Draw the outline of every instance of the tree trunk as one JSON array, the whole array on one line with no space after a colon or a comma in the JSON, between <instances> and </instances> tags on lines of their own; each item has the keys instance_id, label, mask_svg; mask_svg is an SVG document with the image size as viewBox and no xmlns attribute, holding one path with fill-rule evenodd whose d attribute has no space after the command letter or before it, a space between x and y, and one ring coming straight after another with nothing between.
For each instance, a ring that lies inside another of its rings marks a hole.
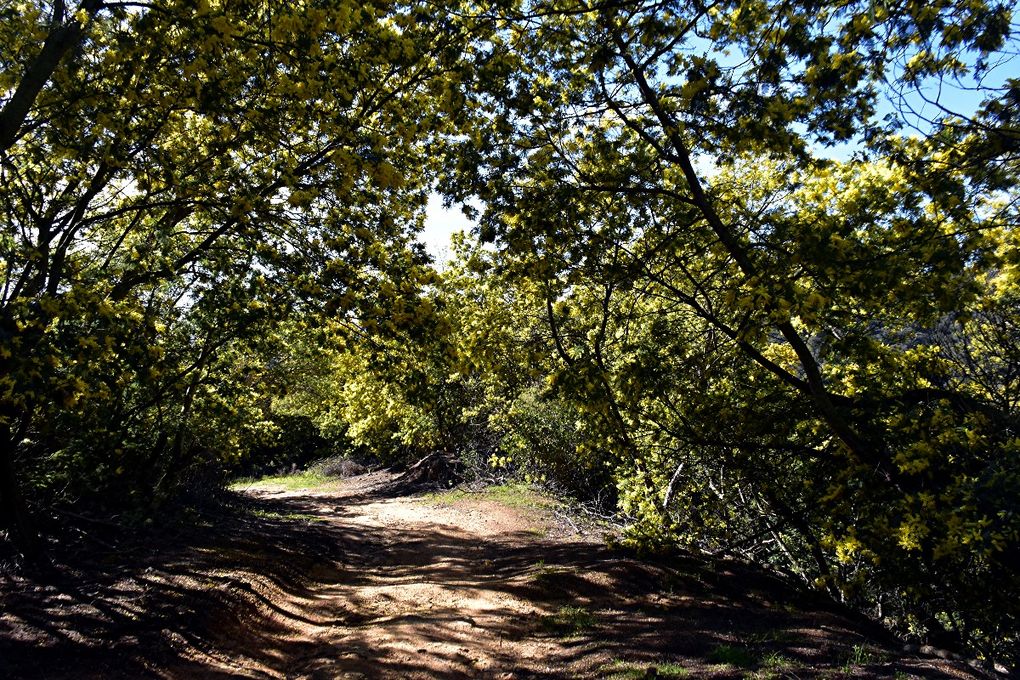
<instances>
[{"instance_id":1,"label":"tree trunk","mask_svg":"<svg viewBox=\"0 0 1020 680\"><path fill-rule=\"evenodd\" d=\"M56 2L49 32L40 51L32 61L26 65L25 72L14 93L0 112L0 151L6 151L14 144L22 127L41 91L50 80L62 60L80 44L84 36L84 27L74 16L66 21L64 2ZM91 17L102 7L102 0L87 0L79 6Z\"/></svg>"},{"instance_id":2,"label":"tree trunk","mask_svg":"<svg viewBox=\"0 0 1020 680\"><path fill-rule=\"evenodd\" d=\"M16 549L21 552L27 564L35 564L41 561L43 557L42 543L37 529L29 514L20 487L14 461L16 447L9 425L1 425L0 430L0 521L8 527L11 539Z\"/></svg>"},{"instance_id":3,"label":"tree trunk","mask_svg":"<svg viewBox=\"0 0 1020 680\"><path fill-rule=\"evenodd\" d=\"M160 500L165 491L177 482L177 477L186 466L185 453L185 445L188 428L196 393L204 376L204 370L215 349L218 345L213 342L211 330L204 340L200 354L195 366L195 372L186 390L181 410L180 419L169 452L169 458L166 463L163 473L156 486L155 497ZM161 435L160 442L165 446L165 437Z\"/></svg>"}]
</instances>

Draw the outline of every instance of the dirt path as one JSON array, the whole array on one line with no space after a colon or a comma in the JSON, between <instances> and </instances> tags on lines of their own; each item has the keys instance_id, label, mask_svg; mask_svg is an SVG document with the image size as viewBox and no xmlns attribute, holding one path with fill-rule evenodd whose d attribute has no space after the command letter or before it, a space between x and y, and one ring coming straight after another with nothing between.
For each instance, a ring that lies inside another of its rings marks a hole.
<instances>
[{"instance_id":1,"label":"dirt path","mask_svg":"<svg viewBox=\"0 0 1020 680\"><path fill-rule=\"evenodd\" d=\"M387 475L366 476L331 491L315 493L267 489L249 492L256 497L295 506L300 514L322 518L326 523L364 536L352 569L331 565L335 573L318 572L325 581L297 603L303 615L292 620L293 635L316 642L318 650L284 669L286 677L524 677L554 673L564 650L559 640L526 636L545 612L525 592L540 570L546 535L559 530L538 507L514 508L481 495L443 499L376 496L373 491L386 487ZM559 551L572 545L590 547L590 542L556 540L552 543ZM271 667L258 669L271 676Z\"/></svg>"},{"instance_id":2,"label":"dirt path","mask_svg":"<svg viewBox=\"0 0 1020 680\"><path fill-rule=\"evenodd\" d=\"M329 678L503 678L750 677L765 678L858 677L974 677L964 665L899 655L877 631L806 600L769 576L737 564L707 563L690 558L651 564L609 549L597 535L579 535L537 496L489 493L415 497L388 497L389 474L373 473L321 488L296 490L265 485L245 490L233 513L194 517L193 524L159 540L125 539L46 584L8 578L0 586L0 677Z\"/></svg>"}]
</instances>

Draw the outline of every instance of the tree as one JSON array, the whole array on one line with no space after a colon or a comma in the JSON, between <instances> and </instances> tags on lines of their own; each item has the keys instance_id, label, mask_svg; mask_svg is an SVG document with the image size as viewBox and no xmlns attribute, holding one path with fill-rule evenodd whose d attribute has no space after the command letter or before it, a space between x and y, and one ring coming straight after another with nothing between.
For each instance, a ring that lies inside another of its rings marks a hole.
<instances>
[{"instance_id":1,"label":"tree","mask_svg":"<svg viewBox=\"0 0 1020 680\"><path fill-rule=\"evenodd\" d=\"M226 4L199 2L110 3L87 0L80 5L23 3L3 9L2 112L0 122L3 229L0 244L0 497L14 533L29 553L35 543L23 500L26 473L40 484L72 450L86 460L129 448L148 453L109 468L108 481L124 466L160 470L167 486L180 477L203 391L230 348L246 338L264 334L289 313L323 311L351 322L373 315L380 280L413 272L426 258L411 242L428 186L426 139L451 125L442 103L455 83L461 28L414 3L324 1ZM67 426L89 423L81 437Z\"/></svg>"},{"instance_id":2,"label":"tree","mask_svg":"<svg viewBox=\"0 0 1020 680\"><path fill-rule=\"evenodd\" d=\"M916 119L893 112L885 122L875 114L888 94L943 78L985 78L1013 35L1006 4L876 3L506 3L479 9L499 26L490 43L489 79L473 93L477 132L455 151L461 160L448 177L447 190L460 201L474 194L487 205L479 233L496 243L524 285L542 286L563 366L559 380L597 417L607 457L619 468L627 507L704 546L755 546L760 558L781 561L846 601L883 608L905 629L950 629L990 656L1010 654L1017 611L986 612L979 595L997 583L1019 584L1015 565L1020 531L1011 490L1017 489L1016 410L988 397L1011 383L989 389L946 357L945 328L958 348L989 332L987 310L1011 295L1016 247L1016 131L1010 108L1018 83L1006 79L970 118L944 113L919 137L899 132ZM833 144L850 144L855 151L846 163L825 158ZM979 372L1002 376L1001 353Z\"/></svg>"}]
</instances>

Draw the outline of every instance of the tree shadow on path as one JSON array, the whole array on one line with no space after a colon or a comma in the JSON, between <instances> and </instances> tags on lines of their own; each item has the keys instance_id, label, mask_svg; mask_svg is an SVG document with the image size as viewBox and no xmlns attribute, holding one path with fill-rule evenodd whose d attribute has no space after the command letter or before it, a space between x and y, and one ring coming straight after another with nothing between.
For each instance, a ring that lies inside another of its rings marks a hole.
<instances>
[{"instance_id":1,"label":"tree shadow on path","mask_svg":"<svg viewBox=\"0 0 1020 680\"><path fill-rule=\"evenodd\" d=\"M0 584L0 678L220 678L235 677L338 678L535 678L640 677L646 668L671 663L694 677L890 677L899 671L918 677L960 677L968 673L962 665L899 656L878 630L829 609L762 572L735 563L709 562L689 557L644 561L590 540L536 535L533 510L509 509L484 500L441 509L420 499L391 498L372 485L349 492L240 494L171 528L103 537L106 546L67 544L67 559L41 581L6 575Z\"/></svg>"}]
</instances>

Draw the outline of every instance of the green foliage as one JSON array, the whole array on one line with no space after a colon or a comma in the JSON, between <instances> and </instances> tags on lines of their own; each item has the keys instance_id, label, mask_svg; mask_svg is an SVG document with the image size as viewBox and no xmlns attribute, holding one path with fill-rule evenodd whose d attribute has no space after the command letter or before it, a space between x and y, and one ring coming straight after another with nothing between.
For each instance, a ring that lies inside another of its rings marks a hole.
<instances>
[{"instance_id":1,"label":"green foliage","mask_svg":"<svg viewBox=\"0 0 1020 680\"><path fill-rule=\"evenodd\" d=\"M873 650L862 644L856 644L849 653L846 660L846 664L851 665L867 665L880 660Z\"/></svg>"},{"instance_id":2,"label":"green foliage","mask_svg":"<svg viewBox=\"0 0 1020 680\"><path fill-rule=\"evenodd\" d=\"M760 661L761 668L755 676L761 680L766 680L772 678L782 677L782 673L787 673L797 668L798 663L779 653L773 652L764 656Z\"/></svg>"},{"instance_id":3,"label":"green foliage","mask_svg":"<svg viewBox=\"0 0 1020 680\"><path fill-rule=\"evenodd\" d=\"M229 488L236 490L267 489L282 489L291 491L312 489L325 487L336 482L334 477L312 470L305 470L288 474L274 475L258 478L242 478L231 483Z\"/></svg>"},{"instance_id":4,"label":"green foliage","mask_svg":"<svg viewBox=\"0 0 1020 680\"><path fill-rule=\"evenodd\" d=\"M282 513L260 510L255 510L250 514L261 519L305 522L309 523L318 522L328 522L328 519L321 516L303 513Z\"/></svg>"},{"instance_id":5,"label":"green foliage","mask_svg":"<svg viewBox=\"0 0 1020 680\"><path fill-rule=\"evenodd\" d=\"M414 400L409 390L415 379L408 374L415 370L416 358L392 341L383 348L368 347L318 334L318 338L296 331L288 334L288 354L277 369L288 388L273 400L273 409L275 413L308 417L324 439L350 442L351 446L372 451L377 456L392 458L404 456L407 448L420 453L438 446L437 425L425 405L425 400ZM399 373L406 379L399 382L393 377Z\"/></svg>"},{"instance_id":6,"label":"green foliage","mask_svg":"<svg viewBox=\"0 0 1020 680\"><path fill-rule=\"evenodd\" d=\"M350 443L345 441L331 441L322 437L318 430L308 417L301 416L293 417L270 411L268 419L271 425L271 437L259 446L253 446L237 464L229 466L232 472L245 476L256 476L286 469L302 468L336 450L349 451L351 447Z\"/></svg>"},{"instance_id":7,"label":"green foliage","mask_svg":"<svg viewBox=\"0 0 1020 680\"><path fill-rule=\"evenodd\" d=\"M681 678L690 676L690 671L679 664L668 662L645 664L634 663L621 660L615 660L599 668L600 677L604 677L610 680L616 680L639 679L649 677L650 669L654 669L656 677L670 677Z\"/></svg>"},{"instance_id":8,"label":"green foliage","mask_svg":"<svg viewBox=\"0 0 1020 680\"><path fill-rule=\"evenodd\" d=\"M640 3L626 7L505 6L502 33L490 38L492 75L469 91L478 134L457 142L444 188L455 198L478 197L485 204L478 235L495 243L491 257L470 254L464 264L492 283L475 286L531 311L502 314L545 320L546 361L521 363L545 374L545 392L573 415L577 460L609 474L622 511L634 517L630 539L645 548L665 544L740 555L787 570L845 603L882 612L888 624L913 634L957 636L986 657L1015 655L1018 610L1009 604L989 610L982 592L1020 592L1016 561L1020 522L1015 500L1020 478L1015 439L1020 420L1013 394L1016 334L1007 320L1016 283L1017 169L1014 79L988 87L989 64L1016 47L1009 6L965 2L905 6L895 13L864 2L839 5L736 2L708 7ZM986 100L974 110L920 122L904 107L881 120L874 112L883 99L951 77L971 82ZM857 152L842 162L826 158L829 144L850 141Z\"/></svg>"},{"instance_id":9,"label":"green foliage","mask_svg":"<svg viewBox=\"0 0 1020 680\"><path fill-rule=\"evenodd\" d=\"M546 633L559 637L575 637L587 633L597 625L596 617L590 611L583 607L563 605L554 614L541 616L538 623Z\"/></svg>"},{"instance_id":10,"label":"green foliage","mask_svg":"<svg viewBox=\"0 0 1020 680\"><path fill-rule=\"evenodd\" d=\"M0 15L4 53L0 63L0 214L0 498L14 535L33 543L22 496L41 502L92 502L152 509L199 479L217 480L251 454L272 459L284 436L270 404L282 387L277 367L288 346L277 333L282 322L314 327L324 319L368 335L417 318L405 295L431 276L423 250L412 241L423 212L433 155L426 150L429 136L448 133L451 124L442 95L454 86L463 35L461 28L413 3L353 3L342 0L218 3L165 0L132 7L88 0L79 4L25 2L6 7Z\"/></svg>"},{"instance_id":11,"label":"green foliage","mask_svg":"<svg viewBox=\"0 0 1020 680\"><path fill-rule=\"evenodd\" d=\"M498 439L498 452L490 457L489 466L526 480L547 484L581 498L591 497L606 481L605 476L577 456L582 437L576 417L569 405L546 394L539 387L529 387L522 392L503 410L493 410L488 422Z\"/></svg>"},{"instance_id":12,"label":"green foliage","mask_svg":"<svg viewBox=\"0 0 1020 680\"><path fill-rule=\"evenodd\" d=\"M555 507L559 504L555 499L543 494L531 486L521 483L516 484L492 485L475 492L458 489L428 494L424 497L430 502L445 505L453 504L464 501L488 501L498 503L507 507L527 509L547 509Z\"/></svg>"},{"instance_id":13,"label":"green foliage","mask_svg":"<svg viewBox=\"0 0 1020 680\"><path fill-rule=\"evenodd\" d=\"M437 449L458 453L476 474L539 481L615 508L632 520L628 539L643 549L676 547L738 556L776 567L912 636L955 639L986 660L1018 658L1020 508L1020 281L1018 117L1020 84L995 65L1017 50L1012 4L993 0L822 3L734 0L711 4L507 2L200 2L159 0L142 8L88 1L65 13L63 3L18 3L0 12L0 456L0 499L10 534L30 544L24 495L39 503L86 501L155 509L185 486L220 483L230 470L303 462L313 455L358 453L400 463ZM452 201L480 202L476 242L462 236L454 262L439 275L413 237L435 185ZM966 111L940 100L927 121L910 107L946 82L958 81L981 101ZM988 592L1004 592L998 607L987 607Z\"/></svg>"}]
</instances>

